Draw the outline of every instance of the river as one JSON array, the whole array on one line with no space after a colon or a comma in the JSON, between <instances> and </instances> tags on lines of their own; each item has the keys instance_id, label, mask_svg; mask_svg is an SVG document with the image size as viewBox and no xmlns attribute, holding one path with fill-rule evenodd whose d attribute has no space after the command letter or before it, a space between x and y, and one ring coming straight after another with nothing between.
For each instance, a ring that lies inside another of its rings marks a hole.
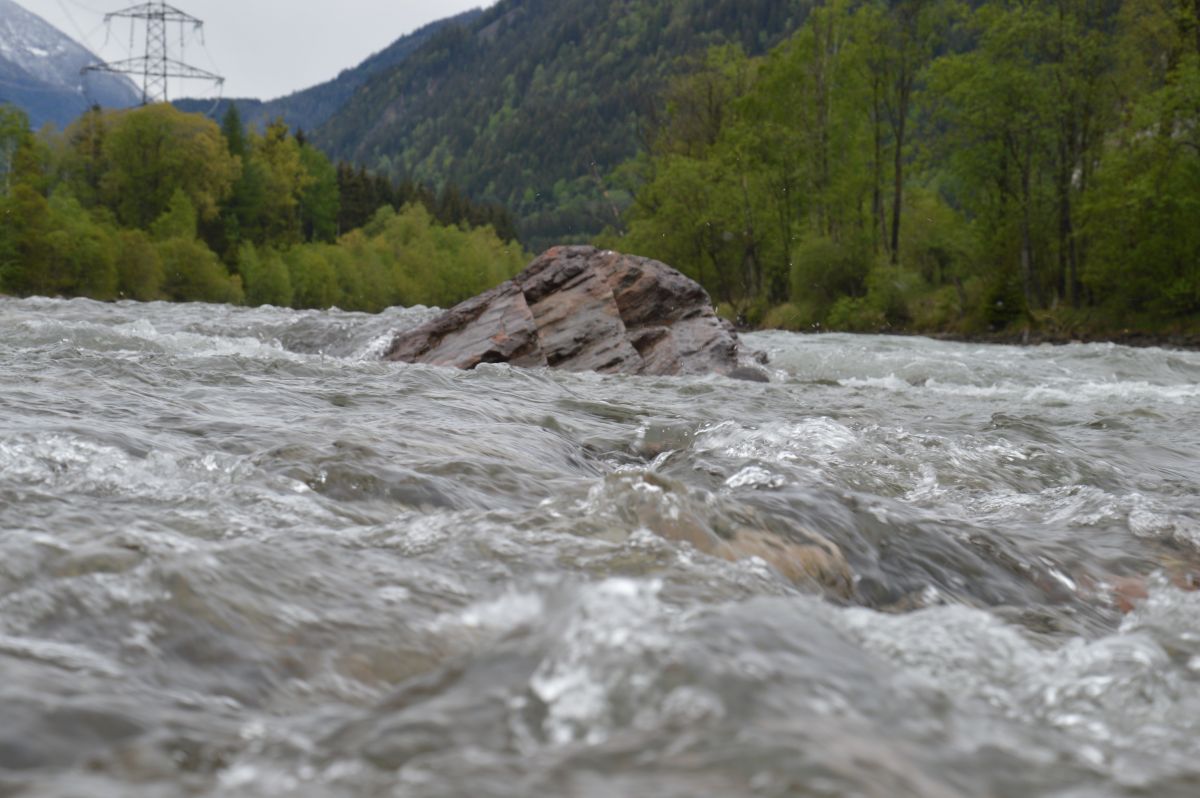
<instances>
[{"instance_id":1,"label":"river","mask_svg":"<svg viewBox=\"0 0 1200 798\"><path fill-rule=\"evenodd\" d=\"M759 333L746 338L772 356L770 385L711 378L633 378L482 367L473 373L379 362L390 332L430 318L429 309L399 309L377 316L215 306L0 299L0 796L408 796L453 797L764 796L975 797L1195 796L1200 794L1200 595L1176 587L1200 561L1200 353L1099 345L1017 348L907 338ZM847 583L788 578L761 557L716 556L689 538L725 539L746 532L782 541L819 542L845 559ZM1123 613L1112 586L1125 577L1143 582L1148 596Z\"/></svg>"}]
</instances>

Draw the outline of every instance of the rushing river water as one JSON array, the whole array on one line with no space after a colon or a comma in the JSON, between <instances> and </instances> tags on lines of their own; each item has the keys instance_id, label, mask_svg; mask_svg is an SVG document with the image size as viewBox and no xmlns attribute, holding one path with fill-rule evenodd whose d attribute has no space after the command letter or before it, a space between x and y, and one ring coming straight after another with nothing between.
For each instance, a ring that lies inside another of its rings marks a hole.
<instances>
[{"instance_id":1,"label":"rushing river water","mask_svg":"<svg viewBox=\"0 0 1200 798\"><path fill-rule=\"evenodd\" d=\"M772 355L772 384L523 371L491 365L470 373L378 362L389 332L429 318L423 309L365 315L219 307L0 299L0 796L432 796L440 797L947 796L1200 796L1200 595L1176 588L1200 560L1200 354L1103 346L1012 348L899 338L757 334L747 340ZM716 556L686 541L729 540L742 533L841 552L849 581L790 578L758 557ZM1144 578L1148 597L1123 614L1112 590L1121 577Z\"/></svg>"}]
</instances>

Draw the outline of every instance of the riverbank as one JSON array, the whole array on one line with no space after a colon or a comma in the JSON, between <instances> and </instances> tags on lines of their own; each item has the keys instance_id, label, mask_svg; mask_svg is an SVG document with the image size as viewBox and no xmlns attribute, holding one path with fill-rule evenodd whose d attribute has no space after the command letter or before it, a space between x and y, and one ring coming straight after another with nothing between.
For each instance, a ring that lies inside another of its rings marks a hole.
<instances>
[{"instance_id":1,"label":"riverbank","mask_svg":"<svg viewBox=\"0 0 1200 798\"><path fill-rule=\"evenodd\" d=\"M924 337L944 341L1024 346L1108 343L1137 348L1155 348L1194 351L1200 351L1200 315L1191 320L1163 323L1141 318L1125 326L1049 312L999 330L974 330L958 328L940 329L911 328L888 325L873 329L814 328L782 331L803 333L852 333ZM766 330L775 328L749 326L743 331Z\"/></svg>"},{"instance_id":2,"label":"riverbank","mask_svg":"<svg viewBox=\"0 0 1200 798\"><path fill-rule=\"evenodd\" d=\"M1194 333L1176 334L1164 334L1134 331L1127 331L1111 334L1067 335L1031 330L1023 330L973 334L950 332L925 332L901 330L880 330L873 334L901 337L923 337L938 341L1018 346L1038 346L1042 345L1061 346L1077 344L1112 344L1134 348L1155 348L1167 350L1200 351L1200 334ZM815 335L830 334L844 334L841 330L822 330L798 333Z\"/></svg>"},{"instance_id":3,"label":"riverbank","mask_svg":"<svg viewBox=\"0 0 1200 798\"><path fill-rule=\"evenodd\" d=\"M1200 333L1159 333L1127 330L1115 333L1098 333L1070 334L1025 328L1021 330L1007 330L1002 332L978 334L936 333L926 335L937 340L987 343L1007 345L1057 345L1109 343L1137 348L1153 348L1200 351Z\"/></svg>"}]
</instances>

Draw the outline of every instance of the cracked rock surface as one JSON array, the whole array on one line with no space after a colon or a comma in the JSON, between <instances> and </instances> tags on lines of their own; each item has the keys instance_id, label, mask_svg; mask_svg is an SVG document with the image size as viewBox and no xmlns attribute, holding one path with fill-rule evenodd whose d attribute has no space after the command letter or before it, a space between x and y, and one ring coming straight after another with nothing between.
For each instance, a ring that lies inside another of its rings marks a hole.
<instances>
[{"instance_id":1,"label":"cracked rock surface","mask_svg":"<svg viewBox=\"0 0 1200 798\"><path fill-rule=\"evenodd\" d=\"M385 357L389 360L472 369L482 363L507 363L517 366L648 375L694 375L714 373L738 377L747 369L739 366L739 356L745 355L733 326L717 317L708 294L699 284L659 261L583 246L566 246L549 249L514 279L458 305L424 325L398 334Z\"/></svg>"}]
</instances>

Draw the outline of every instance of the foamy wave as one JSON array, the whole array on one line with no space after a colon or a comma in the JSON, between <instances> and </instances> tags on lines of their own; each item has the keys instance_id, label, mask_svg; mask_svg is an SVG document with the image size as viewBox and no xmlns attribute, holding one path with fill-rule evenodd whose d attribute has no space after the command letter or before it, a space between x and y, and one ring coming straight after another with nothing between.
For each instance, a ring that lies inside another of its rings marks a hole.
<instances>
[{"instance_id":1,"label":"foamy wave","mask_svg":"<svg viewBox=\"0 0 1200 798\"><path fill-rule=\"evenodd\" d=\"M989 384L950 383L931 378L923 381L907 381L893 374L883 377L849 378L838 380L838 384L845 388L874 389L897 393L924 392L948 396L1025 402L1039 404L1084 404L1116 401L1124 403L1156 403L1185 404L1200 399L1200 384L1165 385L1142 381L1102 382L1104 381L1047 383L1031 386L1008 382Z\"/></svg>"},{"instance_id":2,"label":"foamy wave","mask_svg":"<svg viewBox=\"0 0 1200 798\"><path fill-rule=\"evenodd\" d=\"M854 431L832 419L823 417L809 419L793 424L770 425L759 428L746 427L737 422L725 422L700 430L694 447L699 451L716 452L728 457L778 462L793 461L817 455L830 455L852 446L859 440Z\"/></svg>"},{"instance_id":3,"label":"foamy wave","mask_svg":"<svg viewBox=\"0 0 1200 798\"><path fill-rule=\"evenodd\" d=\"M210 453L200 457L179 458L166 453L152 452L144 458L132 455L117 447L66 434L48 434L0 440L0 474L8 481L95 493L150 496L173 495L206 495L214 482L237 485L254 467L245 459L218 453Z\"/></svg>"},{"instance_id":4,"label":"foamy wave","mask_svg":"<svg viewBox=\"0 0 1200 798\"><path fill-rule=\"evenodd\" d=\"M1162 739L1180 724L1195 729L1194 715L1200 707L1196 692L1179 681L1172 654L1164 646L1179 649L1174 654L1197 654L1197 594L1186 594L1165 585L1152 586L1150 598L1119 632L1094 640L1075 639L1051 650L1037 645L1019 630L998 619L991 612L958 606L937 607L906 615L887 615L857 608L839 612L840 622L870 653L925 681L927 688L947 693L955 702L989 707L1012 720L1041 723L1086 744L1104 747L1094 751L1096 764L1122 771L1113 751L1138 753L1138 759L1123 763L1128 769L1113 775L1125 780L1137 781L1146 775L1136 771L1154 766L1140 756L1141 751L1162 746L1177 748L1176 740ZM1194 743L1183 747L1200 754Z\"/></svg>"},{"instance_id":5,"label":"foamy wave","mask_svg":"<svg viewBox=\"0 0 1200 798\"><path fill-rule=\"evenodd\" d=\"M149 343L169 354L174 354L199 357L223 357L238 356L250 359L302 361L307 357L286 350L278 341L264 341L251 337L235 337L211 336L188 332L161 332L148 320L140 319L133 322L116 326L112 330L127 338Z\"/></svg>"},{"instance_id":6,"label":"foamy wave","mask_svg":"<svg viewBox=\"0 0 1200 798\"><path fill-rule=\"evenodd\" d=\"M853 388L879 389L894 392L905 392L915 387L908 382L897 377L893 374L885 377L848 378L837 381L842 387Z\"/></svg>"},{"instance_id":7,"label":"foamy wave","mask_svg":"<svg viewBox=\"0 0 1200 798\"><path fill-rule=\"evenodd\" d=\"M542 731L552 744L565 745L575 742L600 745L621 723L614 694L622 694L620 704L637 706L654 692L658 677L655 669L642 667L647 660L659 658L669 649L672 639L653 622L665 612L658 598L662 583L614 579L584 589L573 614L562 631L557 647L542 661L530 680L530 691L547 706Z\"/></svg>"},{"instance_id":8,"label":"foamy wave","mask_svg":"<svg viewBox=\"0 0 1200 798\"><path fill-rule=\"evenodd\" d=\"M1143 381L1127 382L1087 382L1058 385L1037 386L1027 391L1024 396L1027 401L1036 402L1054 401L1071 405L1081 401L1094 403L1111 401L1130 402L1160 402L1174 404L1184 404L1200 399L1200 384L1161 385Z\"/></svg>"}]
</instances>

